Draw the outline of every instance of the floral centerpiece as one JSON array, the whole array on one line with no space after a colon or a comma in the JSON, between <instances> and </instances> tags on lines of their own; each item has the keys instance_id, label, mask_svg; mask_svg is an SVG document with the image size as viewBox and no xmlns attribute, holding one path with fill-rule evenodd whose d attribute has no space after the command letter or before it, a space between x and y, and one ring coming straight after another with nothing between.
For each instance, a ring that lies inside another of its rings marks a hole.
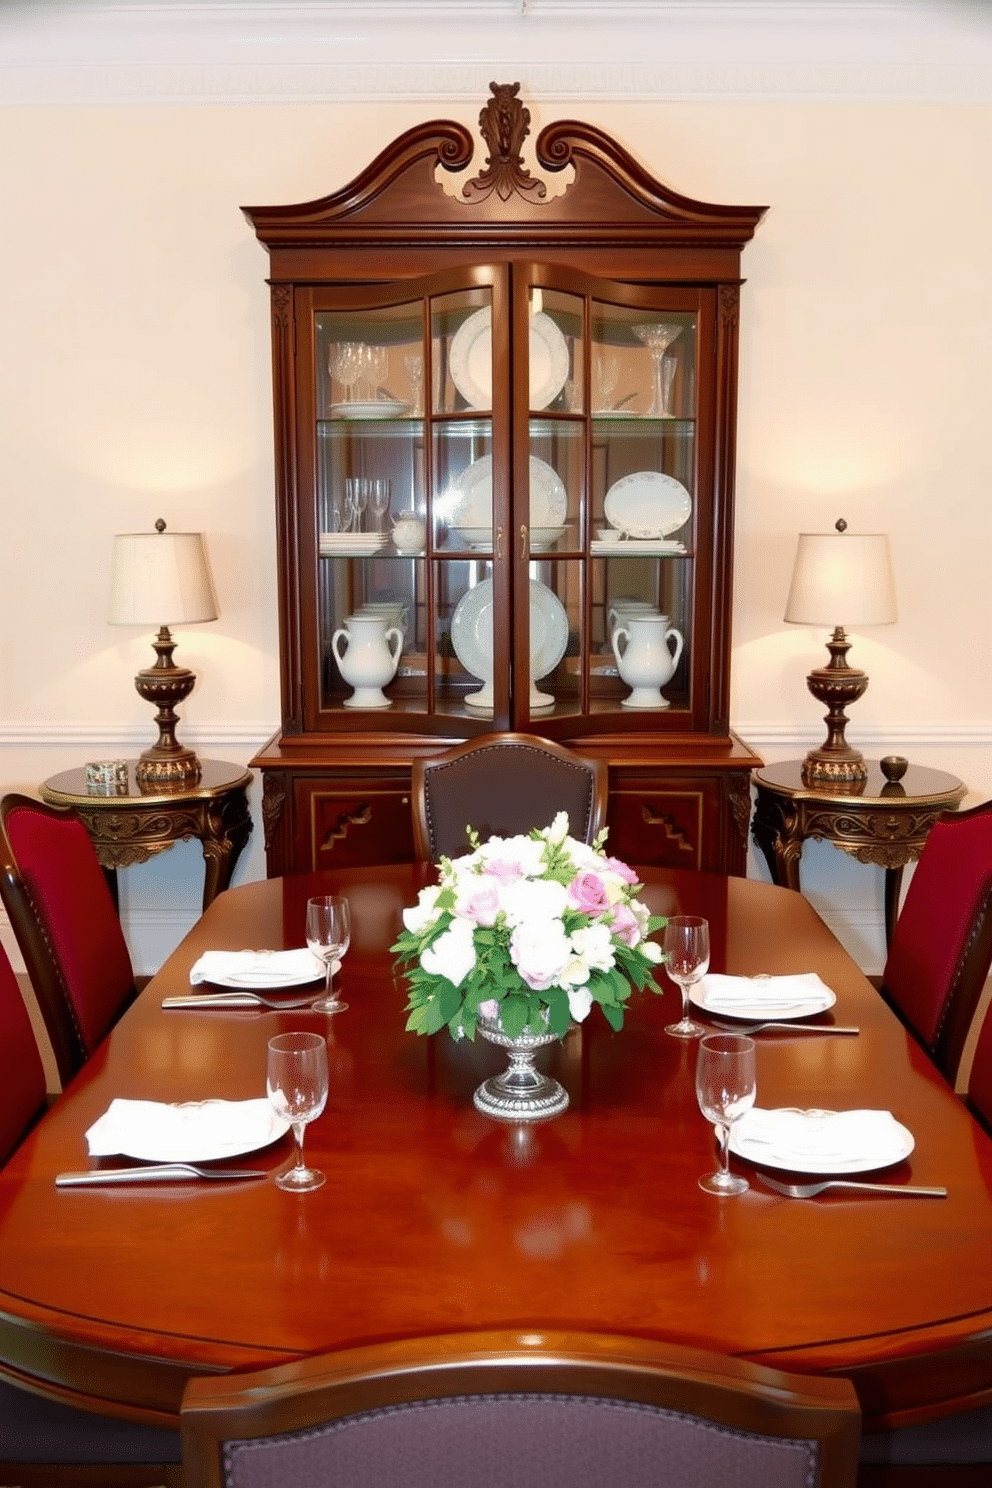
<instances>
[{"instance_id":1,"label":"floral centerpiece","mask_svg":"<svg viewBox=\"0 0 992 1488\"><path fill-rule=\"evenodd\" d=\"M647 937L666 923L641 904L636 875L625 863L604 853L605 829L590 846L568 836L568 817L561 811L548 828L480 843L477 831L467 828L472 851L464 857L440 859L438 884L421 890L417 905L403 910L404 930L392 948L405 968L409 989L407 1029L429 1035L447 1026L454 1039L498 1030L500 1043L543 1041L564 1036L572 1021L582 1022L597 1003L610 1026L619 1031L632 989L661 991L651 974L662 958L661 946Z\"/></svg>"}]
</instances>

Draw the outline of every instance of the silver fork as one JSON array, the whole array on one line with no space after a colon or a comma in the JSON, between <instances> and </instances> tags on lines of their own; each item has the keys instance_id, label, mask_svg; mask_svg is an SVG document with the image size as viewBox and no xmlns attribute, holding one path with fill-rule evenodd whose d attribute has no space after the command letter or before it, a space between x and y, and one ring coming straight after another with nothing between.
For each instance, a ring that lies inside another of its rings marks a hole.
<instances>
[{"instance_id":1,"label":"silver fork","mask_svg":"<svg viewBox=\"0 0 992 1488\"><path fill-rule=\"evenodd\" d=\"M861 1031L855 1026L805 1024L787 1021L762 1021L750 1023L741 1023L726 1021L709 1014L711 1022L720 1029L747 1035L762 1031L771 1030L787 1031L795 1035L819 1034L856 1035Z\"/></svg>"},{"instance_id":2,"label":"silver fork","mask_svg":"<svg viewBox=\"0 0 992 1488\"><path fill-rule=\"evenodd\" d=\"M852 1180L834 1179L803 1184L787 1183L774 1179L762 1172L757 1175L762 1184L787 1197L802 1199L810 1199L828 1190L849 1190L898 1196L946 1197L948 1192L945 1187L901 1186Z\"/></svg>"},{"instance_id":3,"label":"silver fork","mask_svg":"<svg viewBox=\"0 0 992 1488\"><path fill-rule=\"evenodd\" d=\"M320 994L312 992L305 997L289 998L277 998L246 990L204 995L167 997L162 1000L161 1008L206 1009L240 1008L257 1006L280 1010L296 1010L310 1007Z\"/></svg>"}]
</instances>

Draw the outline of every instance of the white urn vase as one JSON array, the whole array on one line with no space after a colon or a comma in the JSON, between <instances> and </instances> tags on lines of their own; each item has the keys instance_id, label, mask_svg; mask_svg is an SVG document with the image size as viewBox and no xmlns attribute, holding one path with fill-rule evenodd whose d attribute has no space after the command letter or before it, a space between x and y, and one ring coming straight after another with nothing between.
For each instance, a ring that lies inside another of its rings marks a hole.
<instances>
[{"instance_id":1,"label":"white urn vase","mask_svg":"<svg viewBox=\"0 0 992 1488\"><path fill-rule=\"evenodd\" d=\"M680 631L671 625L667 615L627 614L616 626L612 635L612 646L621 678L633 691L621 701L624 707L657 709L668 707L670 702L659 691L674 675L682 653L683 637Z\"/></svg>"},{"instance_id":2,"label":"white urn vase","mask_svg":"<svg viewBox=\"0 0 992 1488\"><path fill-rule=\"evenodd\" d=\"M403 642L402 631L381 615L352 615L333 634L331 644L342 677L354 690L351 696L344 700L344 706L369 709L388 707L391 703L381 689L394 678Z\"/></svg>"}]
</instances>

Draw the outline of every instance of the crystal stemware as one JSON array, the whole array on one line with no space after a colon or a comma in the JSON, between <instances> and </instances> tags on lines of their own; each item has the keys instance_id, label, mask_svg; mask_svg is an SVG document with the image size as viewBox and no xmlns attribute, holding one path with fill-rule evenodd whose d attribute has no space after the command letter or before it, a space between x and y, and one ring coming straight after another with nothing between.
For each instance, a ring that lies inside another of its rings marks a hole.
<instances>
[{"instance_id":1,"label":"crystal stemware","mask_svg":"<svg viewBox=\"0 0 992 1488\"><path fill-rule=\"evenodd\" d=\"M413 403L412 413L416 417L421 417L424 411L423 396L424 368L423 356L419 354L411 354L404 357L404 366L409 379Z\"/></svg>"},{"instance_id":2,"label":"crystal stemware","mask_svg":"<svg viewBox=\"0 0 992 1488\"><path fill-rule=\"evenodd\" d=\"M598 411L611 411L611 400L618 386L620 369L619 357L615 355L601 355L596 356L595 363L598 403Z\"/></svg>"},{"instance_id":3,"label":"crystal stemware","mask_svg":"<svg viewBox=\"0 0 992 1488\"><path fill-rule=\"evenodd\" d=\"M332 1014L348 1009L347 1004L340 1001L333 988L333 978L336 965L345 954L350 944L350 908L346 897L332 896L315 896L307 901L306 938L308 947L326 966L325 996L312 1004L312 1010Z\"/></svg>"},{"instance_id":4,"label":"crystal stemware","mask_svg":"<svg viewBox=\"0 0 992 1488\"><path fill-rule=\"evenodd\" d=\"M664 373L663 366L664 354L683 329L682 325L659 323L650 324L639 324L632 327L634 333L647 348L652 358L653 370L653 389L652 400L645 416L654 417L667 417L667 401L664 383Z\"/></svg>"},{"instance_id":5,"label":"crystal stemware","mask_svg":"<svg viewBox=\"0 0 992 1488\"><path fill-rule=\"evenodd\" d=\"M328 1094L328 1065L326 1040L319 1034L307 1032L290 1032L273 1037L268 1044L266 1084L268 1099L277 1114L290 1122L294 1133L296 1151L294 1166L276 1176L276 1185L285 1190L299 1192L316 1189L325 1182L325 1174L306 1165L303 1152L305 1127L323 1112Z\"/></svg>"},{"instance_id":6,"label":"crystal stemware","mask_svg":"<svg viewBox=\"0 0 992 1488\"><path fill-rule=\"evenodd\" d=\"M735 1195L748 1191L747 1179L729 1172L729 1142L731 1125L753 1107L756 1094L756 1064L754 1039L733 1033L713 1033L703 1037L699 1047L696 1071L696 1094L699 1107L704 1117L718 1128L721 1162L718 1171L699 1178L699 1187L710 1194Z\"/></svg>"},{"instance_id":7,"label":"crystal stemware","mask_svg":"<svg viewBox=\"0 0 992 1488\"><path fill-rule=\"evenodd\" d=\"M364 348L361 342L341 342L332 347L328 360L328 369L332 378L339 382L344 389L344 401L351 401L354 397L354 389L362 374L362 367Z\"/></svg>"},{"instance_id":8,"label":"crystal stemware","mask_svg":"<svg viewBox=\"0 0 992 1488\"><path fill-rule=\"evenodd\" d=\"M708 969L710 952L709 928L707 919L695 916L672 916L667 919L663 938L664 964L667 975L680 987L682 1002L682 1016L678 1022L668 1025L665 1031L676 1037L688 1039L700 1037L706 1030L689 1016L689 987L703 978Z\"/></svg>"},{"instance_id":9,"label":"crystal stemware","mask_svg":"<svg viewBox=\"0 0 992 1488\"><path fill-rule=\"evenodd\" d=\"M375 522L375 532L380 533L383 529L383 519L390 506L391 494L391 484L389 479L373 479L370 483L370 502Z\"/></svg>"}]
</instances>

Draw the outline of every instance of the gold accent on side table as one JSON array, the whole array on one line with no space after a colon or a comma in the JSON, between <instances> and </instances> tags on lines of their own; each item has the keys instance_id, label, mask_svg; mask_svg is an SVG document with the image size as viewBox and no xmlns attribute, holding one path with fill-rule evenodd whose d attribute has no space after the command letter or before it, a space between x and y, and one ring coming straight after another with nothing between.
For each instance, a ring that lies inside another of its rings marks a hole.
<instances>
[{"instance_id":1,"label":"gold accent on side table","mask_svg":"<svg viewBox=\"0 0 992 1488\"><path fill-rule=\"evenodd\" d=\"M756 803L751 835L766 859L774 883L799 891L801 847L806 839L825 840L862 863L880 865L885 871L885 913L887 946L896 920L904 865L918 858L935 819L945 810L956 809L967 792L963 783L951 774L910 764L896 781L888 756L885 770L879 761L868 760L865 780L833 786L805 784L801 759L767 766L754 772Z\"/></svg>"},{"instance_id":2,"label":"gold accent on side table","mask_svg":"<svg viewBox=\"0 0 992 1488\"><path fill-rule=\"evenodd\" d=\"M185 784L139 783L139 760L128 760L128 789L110 794L87 787L85 766L64 772L45 780L40 787L41 797L51 804L74 807L86 827L116 899L116 869L147 861L181 840L197 839L201 844L205 867L203 909L230 883L233 871L253 827L246 794L253 775L241 766L217 760L199 760L200 780Z\"/></svg>"}]
</instances>

